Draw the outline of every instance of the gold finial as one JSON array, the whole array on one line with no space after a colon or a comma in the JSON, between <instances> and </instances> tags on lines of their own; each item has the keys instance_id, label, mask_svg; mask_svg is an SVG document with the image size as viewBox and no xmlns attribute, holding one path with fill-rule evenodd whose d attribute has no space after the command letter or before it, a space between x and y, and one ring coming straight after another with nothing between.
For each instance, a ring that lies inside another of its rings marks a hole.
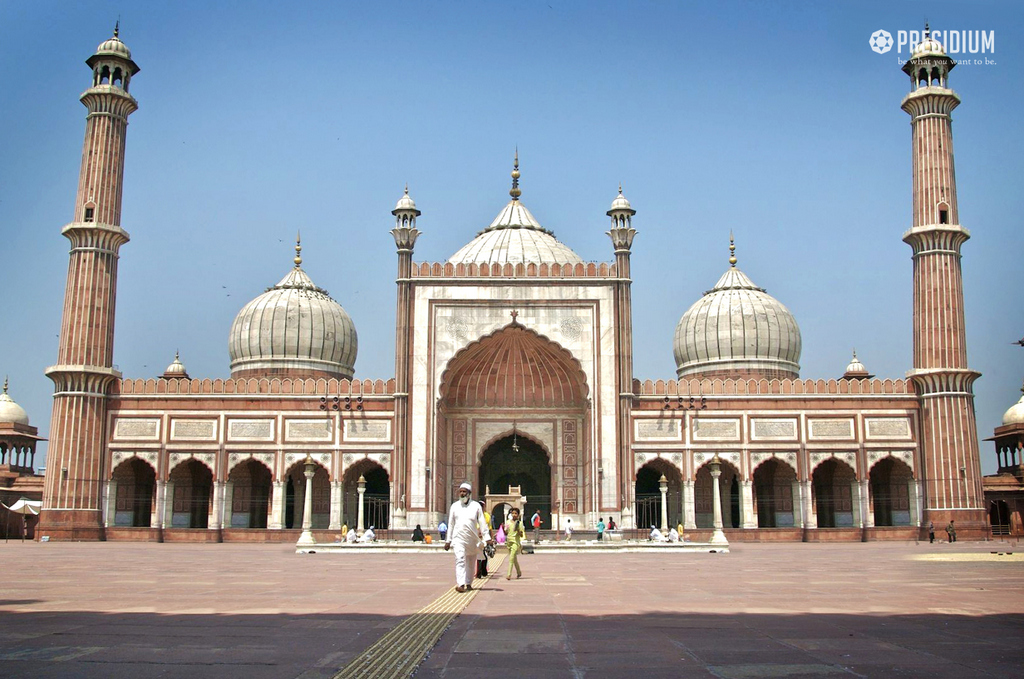
<instances>
[{"instance_id":1,"label":"gold finial","mask_svg":"<svg viewBox=\"0 0 1024 679\"><path fill-rule=\"evenodd\" d=\"M730 230L730 247L729 245L730 255L729 262L732 268L735 268L737 262L737 258L735 256L735 247L734 238L732 230Z\"/></svg>"},{"instance_id":2,"label":"gold finial","mask_svg":"<svg viewBox=\"0 0 1024 679\"><path fill-rule=\"evenodd\" d=\"M296 269L300 268L302 262L301 253L302 248L301 245L300 231L297 231L296 243L295 247L296 255L293 261Z\"/></svg>"},{"instance_id":3,"label":"gold finial","mask_svg":"<svg viewBox=\"0 0 1024 679\"><path fill-rule=\"evenodd\" d=\"M513 180L510 195L514 201L518 200L521 195L521 191L519 188L519 176L520 178L518 155L518 149L516 146L514 162L514 168L511 174Z\"/></svg>"},{"instance_id":4,"label":"gold finial","mask_svg":"<svg viewBox=\"0 0 1024 679\"><path fill-rule=\"evenodd\" d=\"M623 191L621 182L620 181L618 188L619 195L622 195L622 191Z\"/></svg>"},{"instance_id":5,"label":"gold finial","mask_svg":"<svg viewBox=\"0 0 1024 679\"><path fill-rule=\"evenodd\" d=\"M404 190L404 193L407 197L409 193L409 190L408 183L406 182Z\"/></svg>"},{"instance_id":6,"label":"gold finial","mask_svg":"<svg viewBox=\"0 0 1024 679\"><path fill-rule=\"evenodd\" d=\"M119 17L115 24L115 27L113 35L114 39L119 37Z\"/></svg>"},{"instance_id":7,"label":"gold finial","mask_svg":"<svg viewBox=\"0 0 1024 679\"><path fill-rule=\"evenodd\" d=\"M3 389L3 393L5 396L8 392L8 376L5 375L5 379Z\"/></svg>"},{"instance_id":8,"label":"gold finial","mask_svg":"<svg viewBox=\"0 0 1024 679\"><path fill-rule=\"evenodd\" d=\"M179 361L179 353L178 349L176 349L175 356L175 361Z\"/></svg>"}]
</instances>

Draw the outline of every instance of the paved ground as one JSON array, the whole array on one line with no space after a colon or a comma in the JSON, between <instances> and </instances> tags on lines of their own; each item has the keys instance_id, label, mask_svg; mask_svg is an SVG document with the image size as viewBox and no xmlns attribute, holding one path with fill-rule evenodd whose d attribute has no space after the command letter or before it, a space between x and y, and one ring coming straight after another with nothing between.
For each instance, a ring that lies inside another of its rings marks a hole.
<instances>
[{"instance_id":1,"label":"paved ground","mask_svg":"<svg viewBox=\"0 0 1024 679\"><path fill-rule=\"evenodd\" d=\"M417 671L416 677L683 677L1024 677L1024 551L1005 543L911 544L834 544L735 545L732 554L543 554L522 556L523 580L491 579L455 621ZM290 547L277 545L77 544L0 543L0 677L54 677L329 678L401 621L444 594L452 584L452 556L388 554L295 555Z\"/></svg>"}]
</instances>

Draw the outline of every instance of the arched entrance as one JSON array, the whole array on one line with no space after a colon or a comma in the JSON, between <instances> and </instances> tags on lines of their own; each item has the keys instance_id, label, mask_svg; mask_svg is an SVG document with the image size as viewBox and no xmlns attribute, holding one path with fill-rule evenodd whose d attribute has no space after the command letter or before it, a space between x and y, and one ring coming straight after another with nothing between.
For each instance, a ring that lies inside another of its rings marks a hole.
<instances>
[{"instance_id":1,"label":"arched entrance","mask_svg":"<svg viewBox=\"0 0 1024 679\"><path fill-rule=\"evenodd\" d=\"M481 457L477 495L482 498L488 490L494 494L507 494L510 487L519 486L527 501L523 511L528 516L539 510L542 518L542 528L551 528L551 467L547 453L542 446L526 437L515 434L500 439L489 445ZM492 524L497 525L496 519L492 515Z\"/></svg>"},{"instance_id":2,"label":"arched entrance","mask_svg":"<svg viewBox=\"0 0 1024 679\"><path fill-rule=\"evenodd\" d=\"M912 470L902 461L887 457L875 464L870 471L870 487L875 526L911 526L911 514L909 485L912 481Z\"/></svg>"},{"instance_id":3,"label":"arched entrance","mask_svg":"<svg viewBox=\"0 0 1024 679\"><path fill-rule=\"evenodd\" d=\"M262 463L253 458L239 464L231 470L228 479L231 494L229 526L233 528L267 528L272 485L271 471Z\"/></svg>"},{"instance_id":4,"label":"arched entrance","mask_svg":"<svg viewBox=\"0 0 1024 679\"><path fill-rule=\"evenodd\" d=\"M112 475L112 480L116 485L114 526L150 527L151 523L155 486L155 472L151 465L135 456L117 465Z\"/></svg>"},{"instance_id":5,"label":"arched entrance","mask_svg":"<svg viewBox=\"0 0 1024 679\"><path fill-rule=\"evenodd\" d=\"M759 465L753 475L753 481L758 528L794 527L794 517L794 491L797 481L795 471L788 465L773 457Z\"/></svg>"},{"instance_id":6,"label":"arched entrance","mask_svg":"<svg viewBox=\"0 0 1024 679\"><path fill-rule=\"evenodd\" d=\"M566 349L515 321L457 351L442 375L438 408L438 460L434 468L442 471L435 508L446 512L461 481L471 481L476 495L482 497L488 486L496 494L508 493L508 487L518 485L528 500L523 512L526 521L539 509L544 529L552 528L553 515L572 517L579 526L593 496L589 446L590 416L586 376L579 361Z\"/></svg>"},{"instance_id":7,"label":"arched entrance","mask_svg":"<svg viewBox=\"0 0 1024 679\"><path fill-rule=\"evenodd\" d=\"M286 489L285 528L302 528L305 505L306 481L304 471L304 462L300 461L291 467L287 475ZM327 529L330 521L330 483L328 471L321 464L317 464L312 481L312 529Z\"/></svg>"},{"instance_id":8,"label":"arched entrance","mask_svg":"<svg viewBox=\"0 0 1024 679\"><path fill-rule=\"evenodd\" d=\"M846 464L834 458L830 458L819 465L814 471L812 477L812 487L818 528L854 527L853 502L853 484L857 483L854 470Z\"/></svg>"},{"instance_id":9,"label":"arched entrance","mask_svg":"<svg viewBox=\"0 0 1024 679\"><path fill-rule=\"evenodd\" d=\"M362 529L373 526L375 530L390 528L390 517L391 494L389 474L381 465L371 459L365 459L348 468L345 473L342 512L343 522L351 528ZM359 504L358 483L361 476L365 482L365 491L363 497L363 525L358 525L359 515Z\"/></svg>"},{"instance_id":10,"label":"arched entrance","mask_svg":"<svg viewBox=\"0 0 1024 679\"><path fill-rule=\"evenodd\" d=\"M173 485L173 497L171 524L171 528L208 528L211 502L213 479L211 470L204 464L195 459L189 459L176 466L170 473L168 483Z\"/></svg>"},{"instance_id":11,"label":"arched entrance","mask_svg":"<svg viewBox=\"0 0 1024 679\"><path fill-rule=\"evenodd\" d=\"M660 479L664 475L667 482L667 495L666 499L667 515L665 524L669 529L682 523L682 476L676 467L662 460L651 460L637 471L635 486L635 525L639 528L646 529L652 526L662 527L662 501Z\"/></svg>"}]
</instances>

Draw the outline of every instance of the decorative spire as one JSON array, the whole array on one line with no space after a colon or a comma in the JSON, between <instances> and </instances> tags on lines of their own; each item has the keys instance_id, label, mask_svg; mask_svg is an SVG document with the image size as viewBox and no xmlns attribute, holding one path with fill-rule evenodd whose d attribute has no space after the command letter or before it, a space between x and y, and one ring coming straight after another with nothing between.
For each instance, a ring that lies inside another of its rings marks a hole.
<instances>
[{"instance_id":1,"label":"decorative spire","mask_svg":"<svg viewBox=\"0 0 1024 679\"><path fill-rule=\"evenodd\" d=\"M930 36L930 26L928 21L926 19L925 26L925 38L929 38Z\"/></svg>"},{"instance_id":2,"label":"decorative spire","mask_svg":"<svg viewBox=\"0 0 1024 679\"><path fill-rule=\"evenodd\" d=\"M5 379L3 387L3 394L7 396L8 390L8 376L5 375ZM1021 390L1024 391L1024 389Z\"/></svg>"},{"instance_id":3,"label":"decorative spire","mask_svg":"<svg viewBox=\"0 0 1024 679\"><path fill-rule=\"evenodd\" d=\"M735 247L734 238L732 230L730 230L730 247L729 245L730 255L729 262L732 268L735 268L737 262L737 258L735 256Z\"/></svg>"},{"instance_id":4,"label":"decorative spire","mask_svg":"<svg viewBox=\"0 0 1024 679\"><path fill-rule=\"evenodd\" d=\"M521 191L519 188L519 179L520 177L518 155L518 149L516 146L514 164L514 168L511 174L512 180L512 187L509 193L513 200L513 201L517 201L521 195Z\"/></svg>"},{"instance_id":5,"label":"decorative spire","mask_svg":"<svg viewBox=\"0 0 1024 679\"><path fill-rule=\"evenodd\" d=\"M404 191L404 195L407 196L409 195L409 187L407 181L405 184Z\"/></svg>"},{"instance_id":6,"label":"decorative spire","mask_svg":"<svg viewBox=\"0 0 1024 679\"><path fill-rule=\"evenodd\" d=\"M114 39L119 37L119 17L115 23L115 27L113 35Z\"/></svg>"},{"instance_id":7,"label":"decorative spire","mask_svg":"<svg viewBox=\"0 0 1024 679\"><path fill-rule=\"evenodd\" d=\"M301 253L302 248L301 243L300 233L301 232L297 231L296 243L295 247L296 255L294 259L294 265L296 269L299 269L302 262Z\"/></svg>"}]
</instances>

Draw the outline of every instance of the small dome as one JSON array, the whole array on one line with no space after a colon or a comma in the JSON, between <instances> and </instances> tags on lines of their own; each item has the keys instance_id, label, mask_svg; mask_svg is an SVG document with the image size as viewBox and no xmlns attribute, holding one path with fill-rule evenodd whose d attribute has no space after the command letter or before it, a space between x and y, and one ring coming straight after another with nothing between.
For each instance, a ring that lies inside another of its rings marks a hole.
<instances>
[{"instance_id":1,"label":"small dome","mask_svg":"<svg viewBox=\"0 0 1024 679\"><path fill-rule=\"evenodd\" d=\"M5 378L2 395L0 393L0 424L14 424L29 425L29 419L26 411L12 399L8 394L8 383Z\"/></svg>"},{"instance_id":2,"label":"small dome","mask_svg":"<svg viewBox=\"0 0 1024 679\"><path fill-rule=\"evenodd\" d=\"M707 292L684 313L677 326L674 342L674 350L678 377L710 372L745 372L762 373L775 377L798 377L801 348L801 335L794 317L784 305L757 286L733 264L720 279L713 289Z\"/></svg>"},{"instance_id":3,"label":"small dome","mask_svg":"<svg viewBox=\"0 0 1024 679\"><path fill-rule=\"evenodd\" d=\"M398 201L393 211L393 214L402 211L413 211L420 214L413 199L409 196L408 185L406 185L404 194Z\"/></svg>"},{"instance_id":4,"label":"small dome","mask_svg":"<svg viewBox=\"0 0 1024 679\"><path fill-rule=\"evenodd\" d=\"M1022 395L1021 399L1004 413L1002 420L1002 425L1024 424L1024 395ZM1024 392L1024 388L1022 388L1021 392Z\"/></svg>"},{"instance_id":5,"label":"small dome","mask_svg":"<svg viewBox=\"0 0 1024 679\"><path fill-rule=\"evenodd\" d=\"M97 47L95 56L116 56L130 60L131 58L131 53L129 49L116 35L103 42Z\"/></svg>"},{"instance_id":6,"label":"small dome","mask_svg":"<svg viewBox=\"0 0 1024 679\"><path fill-rule=\"evenodd\" d=\"M619 192L617 196L613 201L610 208L610 212L614 211L623 210L632 211L631 205L628 200L624 197L621 185L619 187Z\"/></svg>"},{"instance_id":7,"label":"small dome","mask_svg":"<svg viewBox=\"0 0 1024 679\"><path fill-rule=\"evenodd\" d=\"M354 324L342 306L330 297L327 291L317 287L301 268L301 257L296 256L294 268L279 283L245 305L237 315L230 330L229 347L232 374L273 374L285 371L315 371L339 378L352 378L357 354L357 336ZM295 251L302 251L298 243Z\"/></svg>"},{"instance_id":8,"label":"small dome","mask_svg":"<svg viewBox=\"0 0 1024 679\"><path fill-rule=\"evenodd\" d=\"M176 350L174 361L168 366L164 372L163 377L167 378L170 377L188 378L186 369L184 365L180 360L178 352Z\"/></svg>"},{"instance_id":9,"label":"small dome","mask_svg":"<svg viewBox=\"0 0 1024 679\"><path fill-rule=\"evenodd\" d=\"M874 377L870 375L865 366L862 364L857 356L856 350L853 350L851 362L847 366L843 377L849 379L859 379Z\"/></svg>"},{"instance_id":10,"label":"small dome","mask_svg":"<svg viewBox=\"0 0 1024 679\"><path fill-rule=\"evenodd\" d=\"M919 58L931 56L946 56L946 53L941 43L931 37L930 30L926 29L924 38L913 47L911 58Z\"/></svg>"}]
</instances>

